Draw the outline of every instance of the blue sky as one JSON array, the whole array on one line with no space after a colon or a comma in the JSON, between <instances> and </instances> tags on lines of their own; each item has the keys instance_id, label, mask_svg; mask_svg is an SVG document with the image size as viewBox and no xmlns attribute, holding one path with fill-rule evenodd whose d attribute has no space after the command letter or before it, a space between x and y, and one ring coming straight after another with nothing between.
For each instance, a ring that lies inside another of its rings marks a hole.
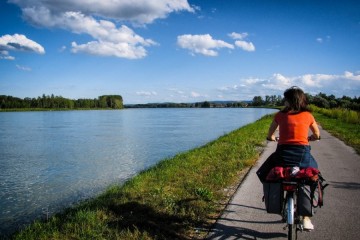
<instances>
[{"instance_id":1,"label":"blue sky","mask_svg":"<svg viewBox=\"0 0 360 240\"><path fill-rule=\"evenodd\" d=\"M360 1L340 0L192 0L52 0L0 0L0 94L23 98L52 94L74 99L83 98L94 98L106 94L122 94L125 104L157 102L189 102L211 100L251 100L254 96L281 95L286 88L295 85L314 95L320 92L337 96L360 97Z\"/></svg>"}]
</instances>

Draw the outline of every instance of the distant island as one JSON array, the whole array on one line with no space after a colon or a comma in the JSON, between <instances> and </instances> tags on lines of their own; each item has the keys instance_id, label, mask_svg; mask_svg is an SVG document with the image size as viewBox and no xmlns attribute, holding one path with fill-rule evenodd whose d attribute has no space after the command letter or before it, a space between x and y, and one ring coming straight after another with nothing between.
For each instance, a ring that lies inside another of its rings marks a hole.
<instances>
[{"instance_id":1,"label":"distant island","mask_svg":"<svg viewBox=\"0 0 360 240\"><path fill-rule=\"evenodd\" d=\"M64 110L87 109L122 109L124 108L122 96L120 95L102 95L97 98L93 99L76 99L78 100L69 99L59 96L55 96L52 94L51 96L43 94L42 97L32 98L25 98L23 99L15 97L3 95L0 95L0 109L3 110L11 109L28 110L34 109L49 110L55 109L56 110Z\"/></svg>"}]
</instances>

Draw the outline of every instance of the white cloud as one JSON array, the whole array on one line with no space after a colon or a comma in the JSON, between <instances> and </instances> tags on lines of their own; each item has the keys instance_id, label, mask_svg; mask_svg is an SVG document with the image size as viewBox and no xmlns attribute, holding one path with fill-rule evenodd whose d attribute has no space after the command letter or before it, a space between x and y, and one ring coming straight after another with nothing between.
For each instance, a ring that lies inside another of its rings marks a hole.
<instances>
[{"instance_id":1,"label":"white cloud","mask_svg":"<svg viewBox=\"0 0 360 240\"><path fill-rule=\"evenodd\" d=\"M233 45L221 40L217 40L213 39L211 35L207 34L203 35L193 35L187 34L185 35L178 36L177 40L177 44L182 48L190 50L191 55L192 54L201 54L205 56L217 56L218 54L217 49L224 48L228 48L233 49L234 47Z\"/></svg>"},{"instance_id":2,"label":"white cloud","mask_svg":"<svg viewBox=\"0 0 360 240\"><path fill-rule=\"evenodd\" d=\"M21 51L34 52L40 54L44 54L45 52L44 48L39 44L32 40L28 39L25 35L20 34L8 35L8 34L1 37L0 38L0 50L3 54L7 55L9 50L10 51Z\"/></svg>"},{"instance_id":3,"label":"white cloud","mask_svg":"<svg viewBox=\"0 0 360 240\"><path fill-rule=\"evenodd\" d=\"M219 88L220 91L236 91L242 87L243 86L245 85L238 85L236 84L232 86L224 86Z\"/></svg>"},{"instance_id":4,"label":"white cloud","mask_svg":"<svg viewBox=\"0 0 360 240\"><path fill-rule=\"evenodd\" d=\"M357 75L354 75L354 73L347 71L345 71L344 76L344 77L351 80L360 81L360 74L358 71Z\"/></svg>"},{"instance_id":5,"label":"white cloud","mask_svg":"<svg viewBox=\"0 0 360 240\"><path fill-rule=\"evenodd\" d=\"M197 92L193 91L191 91L190 96L194 98L203 98L201 99L209 98L209 95L205 94L201 94Z\"/></svg>"},{"instance_id":6,"label":"white cloud","mask_svg":"<svg viewBox=\"0 0 360 240\"><path fill-rule=\"evenodd\" d=\"M85 33L97 40L82 44L72 43L72 53L85 53L102 56L112 56L133 59L137 59L145 57L147 53L144 47L157 44L155 42L149 39L145 39L133 32L135 31L124 25L118 28L117 28L115 24L109 21L103 20L99 21L90 16L85 16L84 14L77 12L66 12L53 19L52 23L53 27L58 27L67 29L79 34Z\"/></svg>"},{"instance_id":7,"label":"white cloud","mask_svg":"<svg viewBox=\"0 0 360 240\"><path fill-rule=\"evenodd\" d=\"M0 56L0 59L9 60L15 60L15 57L11 56Z\"/></svg>"},{"instance_id":8,"label":"white cloud","mask_svg":"<svg viewBox=\"0 0 360 240\"><path fill-rule=\"evenodd\" d=\"M290 87L292 85L291 80L291 78L286 77L281 74L277 73L275 74L273 74L272 80L274 81L277 86L283 86Z\"/></svg>"},{"instance_id":9,"label":"white cloud","mask_svg":"<svg viewBox=\"0 0 360 240\"><path fill-rule=\"evenodd\" d=\"M24 66L16 65L16 66L19 70L26 71L31 71L32 69L28 67Z\"/></svg>"},{"instance_id":10,"label":"white cloud","mask_svg":"<svg viewBox=\"0 0 360 240\"><path fill-rule=\"evenodd\" d=\"M246 51L255 51L255 47L252 42L240 41L235 41L235 45Z\"/></svg>"},{"instance_id":11,"label":"white cloud","mask_svg":"<svg viewBox=\"0 0 360 240\"><path fill-rule=\"evenodd\" d=\"M78 53L82 52L94 55L105 56L110 56L126 58L131 59L137 59L142 58L146 56L146 49L142 46L138 46L132 45L126 42L117 43L92 41L85 44L81 44L79 45L75 42L72 43L72 53Z\"/></svg>"},{"instance_id":12,"label":"white cloud","mask_svg":"<svg viewBox=\"0 0 360 240\"><path fill-rule=\"evenodd\" d=\"M340 75L322 74L306 74L299 76L285 76L279 73L273 74L272 76L263 79L259 78L249 78L240 80L240 84L236 84L232 86L223 86L217 90L227 99L231 99L234 98L246 100L247 99L251 100L254 96L277 95L282 95L284 90L292 86L298 86L308 93L315 94L322 92L328 94L333 94L336 96L340 97L344 95L352 97L359 96L360 90L360 73L354 73L347 71Z\"/></svg>"},{"instance_id":13,"label":"white cloud","mask_svg":"<svg viewBox=\"0 0 360 240\"><path fill-rule=\"evenodd\" d=\"M100 1L88 0L67 0L59 1L37 0L10 0L10 2L17 4L22 8L23 15L25 19L35 25L51 28L59 28L80 34L88 34L94 38L94 40L83 44L74 42L72 52L84 52L97 55L106 56L113 56L133 59L146 57L147 53L145 48L156 44L153 40L144 38L134 33L131 29L124 25L117 27L114 22L127 21L137 24L148 24L159 18L164 18L173 12L184 11L193 12L195 11L186 0L104 0Z\"/></svg>"},{"instance_id":14,"label":"white cloud","mask_svg":"<svg viewBox=\"0 0 360 240\"><path fill-rule=\"evenodd\" d=\"M196 92L191 92L191 96L196 98L201 97L201 94L200 94Z\"/></svg>"},{"instance_id":15,"label":"white cloud","mask_svg":"<svg viewBox=\"0 0 360 240\"><path fill-rule=\"evenodd\" d=\"M5 50L0 50L0 59L7 60L15 60L15 57L9 55L9 52Z\"/></svg>"},{"instance_id":16,"label":"white cloud","mask_svg":"<svg viewBox=\"0 0 360 240\"><path fill-rule=\"evenodd\" d=\"M257 83L261 84L266 81L266 80L258 78L251 77L249 78L248 78L244 80L245 82L245 84L259 84Z\"/></svg>"},{"instance_id":17,"label":"white cloud","mask_svg":"<svg viewBox=\"0 0 360 240\"><path fill-rule=\"evenodd\" d=\"M189 4L187 0L114 0L103 0L99 1L91 0L67 0L59 1L37 0L11 0L9 1L20 6L24 9L28 9L32 8L37 11L44 9L48 9L48 11L55 15L61 12L81 12L87 15L97 16L97 17L114 19L118 21L129 21L141 24L148 24L159 18L165 18L172 12L184 11L193 12L195 11ZM25 15L30 20L36 20L38 16L31 14L35 12L26 12Z\"/></svg>"},{"instance_id":18,"label":"white cloud","mask_svg":"<svg viewBox=\"0 0 360 240\"><path fill-rule=\"evenodd\" d=\"M245 41L249 34L245 32L243 33L239 33L233 32L227 35L231 36L230 37L236 40L235 43L236 46L246 51L252 52L250 51L255 51L255 47L253 43L251 42Z\"/></svg>"},{"instance_id":19,"label":"white cloud","mask_svg":"<svg viewBox=\"0 0 360 240\"><path fill-rule=\"evenodd\" d=\"M176 88L169 88L168 90L172 92L174 92L178 94L183 95L184 93L185 92Z\"/></svg>"},{"instance_id":20,"label":"white cloud","mask_svg":"<svg viewBox=\"0 0 360 240\"><path fill-rule=\"evenodd\" d=\"M301 83L306 86L313 87L321 87L320 82L315 80L314 75L308 74L301 76L298 78Z\"/></svg>"},{"instance_id":21,"label":"white cloud","mask_svg":"<svg viewBox=\"0 0 360 240\"><path fill-rule=\"evenodd\" d=\"M228 34L231 38L235 39L239 39L240 40L245 39L248 35L249 34L245 32L243 33L239 33L233 32L229 34Z\"/></svg>"},{"instance_id":22,"label":"white cloud","mask_svg":"<svg viewBox=\"0 0 360 240\"><path fill-rule=\"evenodd\" d=\"M327 42L329 42L331 40L331 36L326 36L325 38L321 37L316 38L316 40L318 43L322 43L326 41Z\"/></svg>"},{"instance_id":23,"label":"white cloud","mask_svg":"<svg viewBox=\"0 0 360 240\"><path fill-rule=\"evenodd\" d=\"M137 94L136 95L149 97L154 96L158 95L157 94L157 92L153 91L139 91L135 93Z\"/></svg>"}]
</instances>

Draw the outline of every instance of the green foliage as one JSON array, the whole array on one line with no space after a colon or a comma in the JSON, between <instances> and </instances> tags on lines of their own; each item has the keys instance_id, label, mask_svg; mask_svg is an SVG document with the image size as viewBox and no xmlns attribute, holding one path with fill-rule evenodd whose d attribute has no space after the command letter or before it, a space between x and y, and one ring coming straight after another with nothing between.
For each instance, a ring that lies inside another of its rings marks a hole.
<instances>
[{"instance_id":1,"label":"green foliage","mask_svg":"<svg viewBox=\"0 0 360 240\"><path fill-rule=\"evenodd\" d=\"M334 109L328 109L322 108L312 105L310 105L310 108L312 112L314 112L319 113L331 118L337 119L339 120L347 123L360 124L360 112L347 109L338 108Z\"/></svg>"},{"instance_id":2,"label":"green foliage","mask_svg":"<svg viewBox=\"0 0 360 240\"><path fill-rule=\"evenodd\" d=\"M162 103L155 103L139 104L135 104L125 105L125 108L226 108L241 108L246 107L249 105L245 102L237 101L204 101L206 102L185 103L174 103L170 102Z\"/></svg>"},{"instance_id":3,"label":"green foliage","mask_svg":"<svg viewBox=\"0 0 360 240\"><path fill-rule=\"evenodd\" d=\"M360 111L360 98L358 97L351 98L346 96L340 97L342 98L337 98L333 95L328 96L324 93L320 93L314 96L306 93L308 103L318 107L327 109L338 108L348 109L356 111ZM265 100L260 96L255 96L251 104L249 105L256 106L280 106L283 104L283 100L281 96L270 96L266 95Z\"/></svg>"},{"instance_id":4,"label":"green foliage","mask_svg":"<svg viewBox=\"0 0 360 240\"><path fill-rule=\"evenodd\" d=\"M337 98L333 95L331 95L327 96L327 95L323 93L320 93L314 96L309 95L307 96L309 101L309 103L321 108L338 108L349 109L357 111L360 111L360 98L355 97L353 98L346 96L340 97L342 98Z\"/></svg>"},{"instance_id":5,"label":"green foliage","mask_svg":"<svg viewBox=\"0 0 360 240\"><path fill-rule=\"evenodd\" d=\"M347 122L343 120L340 118L334 118L324 114L319 111L318 112L314 112L314 115L316 119L325 130L326 130L336 137L342 140L347 144L352 147L360 154L360 127L359 120L357 123L353 123Z\"/></svg>"},{"instance_id":6,"label":"green foliage","mask_svg":"<svg viewBox=\"0 0 360 240\"><path fill-rule=\"evenodd\" d=\"M255 96L251 104L253 106L281 106L282 104L282 100L283 100L281 96L279 94L278 96L274 95L268 96L270 95L266 95L265 97L265 101L261 96Z\"/></svg>"},{"instance_id":7,"label":"green foliage","mask_svg":"<svg viewBox=\"0 0 360 240\"><path fill-rule=\"evenodd\" d=\"M109 108L118 109L122 109L123 107L123 100L121 96L119 95L104 95L99 97L99 101L102 103L102 107Z\"/></svg>"},{"instance_id":8,"label":"green foliage","mask_svg":"<svg viewBox=\"0 0 360 240\"><path fill-rule=\"evenodd\" d=\"M208 188L204 187L197 187L199 188L195 188L195 195L206 201L211 201L213 197L213 194Z\"/></svg>"},{"instance_id":9,"label":"green foliage","mask_svg":"<svg viewBox=\"0 0 360 240\"><path fill-rule=\"evenodd\" d=\"M22 99L10 96L0 95L0 110L13 109L19 109L23 110L30 109L98 109L102 108L115 109L123 109L123 98L119 95L107 95L101 96L97 99L81 99L73 100L64 98L60 96L55 96L52 94L51 96L47 96L43 93L42 97L34 98L26 98Z\"/></svg>"},{"instance_id":10,"label":"green foliage","mask_svg":"<svg viewBox=\"0 0 360 240\"><path fill-rule=\"evenodd\" d=\"M206 101L202 103L201 107L204 108L210 108L211 104L210 106L210 102Z\"/></svg>"}]
</instances>

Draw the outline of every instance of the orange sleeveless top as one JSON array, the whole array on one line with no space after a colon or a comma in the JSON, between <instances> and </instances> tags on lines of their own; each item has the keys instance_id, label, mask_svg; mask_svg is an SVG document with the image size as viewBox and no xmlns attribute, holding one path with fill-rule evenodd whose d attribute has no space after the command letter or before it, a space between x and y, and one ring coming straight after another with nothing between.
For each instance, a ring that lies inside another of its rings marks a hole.
<instances>
[{"instance_id":1,"label":"orange sleeveless top","mask_svg":"<svg viewBox=\"0 0 360 240\"><path fill-rule=\"evenodd\" d=\"M308 138L308 134L309 128L315 121L313 116L310 112L306 112L294 113L290 113L278 112L275 116L275 121L279 126L279 140L278 144L303 145L309 145Z\"/></svg>"}]
</instances>

